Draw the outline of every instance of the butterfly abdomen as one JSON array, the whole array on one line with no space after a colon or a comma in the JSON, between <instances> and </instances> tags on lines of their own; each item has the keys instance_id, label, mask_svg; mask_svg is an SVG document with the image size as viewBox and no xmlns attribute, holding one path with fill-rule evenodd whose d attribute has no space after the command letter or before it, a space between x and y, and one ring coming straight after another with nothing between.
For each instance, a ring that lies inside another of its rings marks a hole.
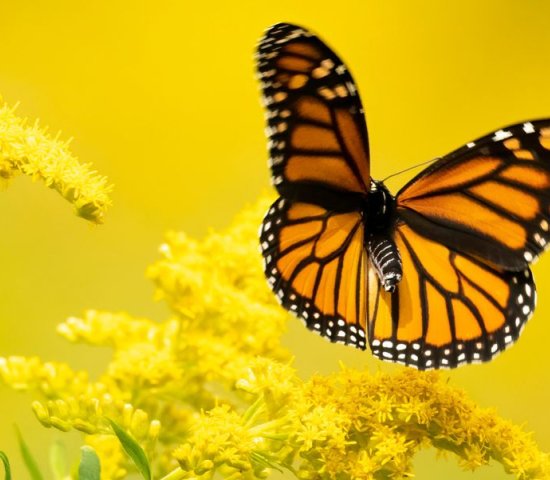
<instances>
[{"instance_id":1,"label":"butterfly abdomen","mask_svg":"<svg viewBox=\"0 0 550 480\"><path fill-rule=\"evenodd\" d=\"M402 278L402 264L399 252L393 240L388 236L380 234L373 234L367 240L367 247L369 254L369 258L385 290L391 292L395 291L396 286Z\"/></svg>"}]
</instances>

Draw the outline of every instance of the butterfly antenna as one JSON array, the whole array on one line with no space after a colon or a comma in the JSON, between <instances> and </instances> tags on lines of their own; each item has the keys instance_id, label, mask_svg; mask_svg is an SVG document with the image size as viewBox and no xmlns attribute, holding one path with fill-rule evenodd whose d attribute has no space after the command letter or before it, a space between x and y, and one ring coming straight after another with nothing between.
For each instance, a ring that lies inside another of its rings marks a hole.
<instances>
[{"instance_id":1,"label":"butterfly antenna","mask_svg":"<svg viewBox=\"0 0 550 480\"><path fill-rule=\"evenodd\" d=\"M427 164L432 163L440 159L440 157L436 157L436 158L423 162L407 168L398 172L392 174L388 176L382 180L382 183L386 182L388 179L406 172L417 168Z\"/></svg>"}]
</instances>

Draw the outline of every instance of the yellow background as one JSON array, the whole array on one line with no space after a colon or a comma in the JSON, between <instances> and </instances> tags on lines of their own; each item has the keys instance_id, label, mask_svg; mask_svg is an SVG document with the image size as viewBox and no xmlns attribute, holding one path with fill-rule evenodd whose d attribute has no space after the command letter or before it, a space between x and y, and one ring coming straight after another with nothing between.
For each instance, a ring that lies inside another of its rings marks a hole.
<instances>
[{"instance_id":1,"label":"yellow background","mask_svg":"<svg viewBox=\"0 0 550 480\"><path fill-rule=\"evenodd\" d=\"M239 210L268 188L263 117L251 54L265 27L280 21L296 22L315 30L343 57L356 78L367 114L375 179L442 154L480 135L510 123L550 115L550 2L501 0L444 2L408 1L282 0L235 2L135 1L104 2L2 0L0 6L0 92L10 105L20 100L19 115L40 119L53 130L75 139L71 149L84 161L90 161L115 184L114 203L103 227L93 228L71 215L70 208L58 195L21 177L0 195L0 355L38 355L43 358L70 362L74 367L100 372L110 352L69 345L55 335L55 326L69 315L77 315L87 308L122 310L163 320L166 307L152 303L153 286L144 278L145 267L154 260L165 230L179 228L199 237L209 227L224 227ZM501 415L527 427L544 450L550 451L550 386L548 380L550 329L550 257L534 266L539 294L538 310L517 345L489 365L467 367L448 373L451 383L464 387L480 405L497 408ZM24 478L11 424L16 421L42 462L46 463L46 447L55 437L78 444L78 435L45 431L33 418L27 396L0 389L0 446L15 462L15 478ZM387 368L364 353L331 344L309 333L292 319L286 341L296 355L296 363L303 375L337 370L339 359L358 367ZM459 473L454 461L437 461L425 454L417 466L418 479L473 478L470 474ZM500 467L479 471L477 478L503 478ZM410 173L391 180L394 193Z\"/></svg>"}]
</instances>

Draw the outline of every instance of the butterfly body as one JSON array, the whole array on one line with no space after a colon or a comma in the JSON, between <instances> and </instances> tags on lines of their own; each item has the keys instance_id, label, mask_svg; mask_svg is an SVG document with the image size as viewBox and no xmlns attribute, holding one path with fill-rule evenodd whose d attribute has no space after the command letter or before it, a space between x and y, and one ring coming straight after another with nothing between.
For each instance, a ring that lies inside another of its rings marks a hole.
<instances>
[{"instance_id":1,"label":"butterfly body","mask_svg":"<svg viewBox=\"0 0 550 480\"><path fill-rule=\"evenodd\" d=\"M279 24L269 28L258 47L258 67L267 113L270 160L273 183L280 196L269 210L262 224L260 239L267 280L281 304L303 321L306 326L331 341L366 349L368 344L373 354L383 360L396 362L422 369L447 368L489 360L514 343L533 312L536 299L535 287L529 265L550 245L550 119L534 120L506 127L467 144L434 162L392 196L383 183L371 179L367 129L355 82L337 55L312 33L296 25Z\"/></svg>"}]
</instances>

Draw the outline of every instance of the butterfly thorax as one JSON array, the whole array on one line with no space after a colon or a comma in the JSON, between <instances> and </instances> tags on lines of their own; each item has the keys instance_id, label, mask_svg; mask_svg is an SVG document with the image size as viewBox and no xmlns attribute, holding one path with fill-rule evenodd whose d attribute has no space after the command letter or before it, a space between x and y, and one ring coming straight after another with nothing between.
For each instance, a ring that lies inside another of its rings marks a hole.
<instances>
[{"instance_id":1,"label":"butterfly thorax","mask_svg":"<svg viewBox=\"0 0 550 480\"><path fill-rule=\"evenodd\" d=\"M363 213L365 221L365 241L369 254L370 263L374 268L385 290L393 292L402 277L402 264L399 252L392 238L392 233L395 221L395 199L383 183L371 180L371 188L367 198Z\"/></svg>"},{"instance_id":2,"label":"butterfly thorax","mask_svg":"<svg viewBox=\"0 0 550 480\"><path fill-rule=\"evenodd\" d=\"M366 198L366 203L364 207L364 213L366 232L367 236L374 233L386 232L392 228L395 217L395 200L387 188L383 183L371 180L371 184L370 191Z\"/></svg>"}]
</instances>

